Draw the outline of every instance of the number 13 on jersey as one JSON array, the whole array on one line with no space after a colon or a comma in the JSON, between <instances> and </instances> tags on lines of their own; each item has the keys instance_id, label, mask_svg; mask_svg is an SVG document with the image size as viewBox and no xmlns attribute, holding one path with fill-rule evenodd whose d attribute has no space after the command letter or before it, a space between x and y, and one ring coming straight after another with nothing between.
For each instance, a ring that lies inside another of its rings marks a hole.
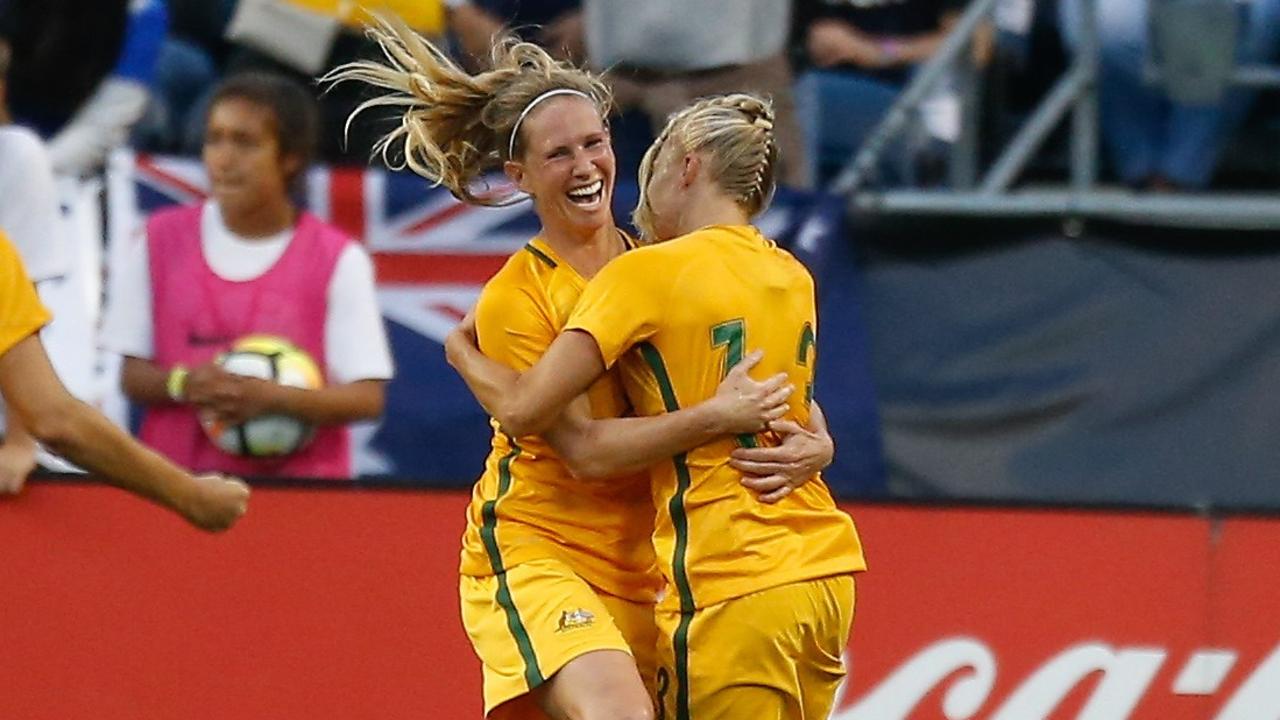
<instances>
[{"instance_id":1,"label":"number 13 on jersey","mask_svg":"<svg viewBox=\"0 0 1280 720\"><path fill-rule=\"evenodd\" d=\"M743 319L739 318L717 324L711 328L711 344L713 348L727 347L721 370L721 379L725 377L731 368L741 362L745 353L746 339L746 325ZM797 364L807 369L805 391L805 402L807 407L813 400L813 355L815 351L816 338L811 323L805 322L801 329L795 359ZM744 447L755 447L757 443L754 436L745 434L737 436L739 444Z\"/></svg>"}]
</instances>

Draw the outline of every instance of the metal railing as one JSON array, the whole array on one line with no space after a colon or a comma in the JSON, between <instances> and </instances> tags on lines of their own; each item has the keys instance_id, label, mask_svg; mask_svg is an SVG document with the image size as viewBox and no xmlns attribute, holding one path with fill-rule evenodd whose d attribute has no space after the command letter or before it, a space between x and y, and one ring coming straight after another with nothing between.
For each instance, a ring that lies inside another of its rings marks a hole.
<instances>
[{"instance_id":1,"label":"metal railing","mask_svg":"<svg viewBox=\"0 0 1280 720\"><path fill-rule=\"evenodd\" d=\"M971 66L969 49L979 29L993 18L998 0L973 0L934 56L923 64L888 112L830 186L830 190L848 196L853 213L991 217L1101 219L1156 225L1229 229L1280 229L1280 193L1170 193L1150 194L1098 186L1099 137L1097 80L1099 71L1100 42L1096 19L1096 0L1083 0L1080 44L1067 69L987 169L980 174L976 131L977 111L963 112L961 134L951 150L950 189L879 189L868 186L885 151L943 80ZM1013 190L1014 183L1069 111L1072 116L1069 138L1069 181L1061 185ZM1280 68L1241 64L1228 79L1231 85L1280 88ZM974 95L976 83L960 82L961 91ZM975 98L961 98L962 107L975 107Z\"/></svg>"}]
</instances>

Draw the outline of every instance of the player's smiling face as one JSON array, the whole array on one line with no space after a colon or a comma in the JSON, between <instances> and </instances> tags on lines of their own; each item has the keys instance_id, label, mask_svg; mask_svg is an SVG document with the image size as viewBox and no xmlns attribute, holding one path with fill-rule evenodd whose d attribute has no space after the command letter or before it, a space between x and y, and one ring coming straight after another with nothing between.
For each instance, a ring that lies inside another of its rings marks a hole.
<instances>
[{"instance_id":1,"label":"player's smiling face","mask_svg":"<svg viewBox=\"0 0 1280 720\"><path fill-rule=\"evenodd\" d=\"M584 229L593 229L612 222L611 201L616 172L616 165L608 131L594 102L578 96L561 96L542 101L521 124L517 161L508 164L507 170L520 188L533 197L536 211L545 226L561 224Z\"/></svg>"}]
</instances>

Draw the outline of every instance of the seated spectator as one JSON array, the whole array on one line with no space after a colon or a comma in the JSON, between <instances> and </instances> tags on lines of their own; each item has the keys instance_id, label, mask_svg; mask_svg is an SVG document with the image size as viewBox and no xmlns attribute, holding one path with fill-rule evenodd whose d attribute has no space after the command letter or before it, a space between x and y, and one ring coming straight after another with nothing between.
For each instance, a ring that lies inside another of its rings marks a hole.
<instances>
[{"instance_id":1,"label":"seated spectator","mask_svg":"<svg viewBox=\"0 0 1280 720\"><path fill-rule=\"evenodd\" d=\"M967 4L964 0L902 0L898 2L861 2L854 0L797 0L796 45L804 69L797 83L797 100L817 183L827 183L852 157L883 118L914 70L938 49ZM917 185L917 170L920 153L929 142L926 127L915 121L891 148L883 181L890 184ZM975 45L975 54L982 63L990 49L990 34L983 34Z\"/></svg>"},{"instance_id":2,"label":"seated spectator","mask_svg":"<svg viewBox=\"0 0 1280 720\"><path fill-rule=\"evenodd\" d=\"M168 32L159 51L150 106L144 119L135 131L131 144L138 149L150 152L198 155L203 141L203 123L209 100L221 74L221 61L225 59L227 44L222 38L234 7L233 0L210 2L202 0L168 0L169 22Z\"/></svg>"},{"instance_id":3,"label":"seated spectator","mask_svg":"<svg viewBox=\"0 0 1280 720\"><path fill-rule=\"evenodd\" d=\"M102 342L124 356L121 384L128 398L146 409L140 432L141 440L187 468L253 475L348 477L353 473L347 423L380 416L384 403L384 384L392 375L391 357L375 294L372 264L362 246L292 203L289 190L301 181L314 148L317 122L313 100L305 89L279 76L248 74L228 78L215 93L209 112L203 156L212 197L202 204L160 211L148 219L145 235L131 248L132 258L112 280ZM256 333L285 336L312 356L326 375L325 387L304 391L225 372L212 359L242 337ZM198 415L204 411L231 425L266 413L293 416L319 428L313 441L301 452L275 460L257 460L224 454L204 436Z\"/></svg>"},{"instance_id":4,"label":"seated spectator","mask_svg":"<svg viewBox=\"0 0 1280 720\"><path fill-rule=\"evenodd\" d=\"M1101 55L1099 92L1101 132L1113 170L1120 180L1131 187L1158 190L1203 189L1210 183L1223 145L1244 118L1255 94L1240 88L1228 90L1217 103L1192 104L1175 101L1160 87L1144 79L1145 66L1151 57L1149 0L1133 0L1126 2L1096 2ZM1239 16L1236 61L1243 63L1266 62L1274 58L1280 35L1280 0L1248 0L1234 3ZM1080 48L1081 0L1062 0L1060 7L1062 32L1070 49Z\"/></svg>"},{"instance_id":5,"label":"seated spectator","mask_svg":"<svg viewBox=\"0 0 1280 720\"><path fill-rule=\"evenodd\" d=\"M588 63L607 72L623 117L614 127L614 142L620 168L635 168L654 134L666 124L667 116L700 97L742 91L771 97L776 115L781 183L798 188L810 185L806 154L795 112L790 66L785 51L791 16L790 3L779 0L743 0L738 2L690 3L680 0L584 0L582 14ZM635 135L634 116L627 111L639 111L644 121L643 136Z\"/></svg>"}]
</instances>

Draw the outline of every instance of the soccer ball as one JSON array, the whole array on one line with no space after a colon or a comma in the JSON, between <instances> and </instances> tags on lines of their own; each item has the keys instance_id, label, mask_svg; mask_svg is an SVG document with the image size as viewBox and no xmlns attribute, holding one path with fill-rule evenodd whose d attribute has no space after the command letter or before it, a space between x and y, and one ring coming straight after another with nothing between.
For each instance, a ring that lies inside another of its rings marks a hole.
<instances>
[{"instance_id":1,"label":"soccer ball","mask_svg":"<svg viewBox=\"0 0 1280 720\"><path fill-rule=\"evenodd\" d=\"M319 367L309 355L286 339L264 335L251 335L236 341L230 350L217 357L216 362L229 373L271 380L283 385L316 390L324 385ZM297 452L306 446L314 434L311 426L297 418L281 415L263 415L237 425L229 425L218 421L209 415L202 415L201 423L207 436L215 446L232 455L262 458L279 457Z\"/></svg>"}]
</instances>

